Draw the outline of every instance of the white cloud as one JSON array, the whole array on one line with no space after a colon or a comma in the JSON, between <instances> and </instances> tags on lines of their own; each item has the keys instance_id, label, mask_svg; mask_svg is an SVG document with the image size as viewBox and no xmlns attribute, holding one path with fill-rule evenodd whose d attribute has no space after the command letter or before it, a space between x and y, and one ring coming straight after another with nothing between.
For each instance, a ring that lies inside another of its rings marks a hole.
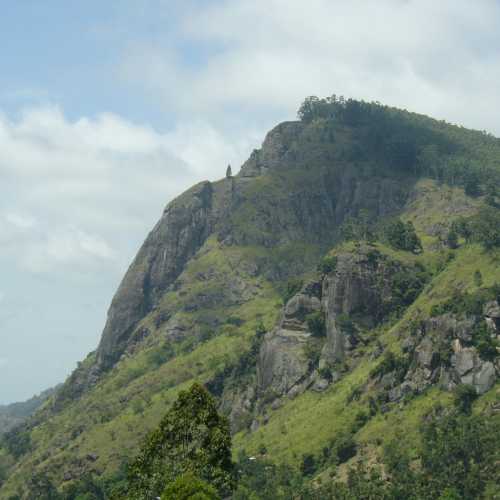
<instances>
[{"instance_id":1,"label":"white cloud","mask_svg":"<svg viewBox=\"0 0 500 500\"><path fill-rule=\"evenodd\" d=\"M137 41L120 64L122 75L138 83L161 99L166 106L180 113L207 113L216 124L237 111L245 116L245 122L258 121L263 114L271 112L275 117L293 117L300 101L309 94L326 95L334 93L388 103L500 133L500 125L496 111L500 105L500 95L497 90L500 73L500 31L498 27L500 4L493 0L474 2L463 0L359 0L349 1L313 0L306 2L299 0L224 0L187 7L178 23L178 38L186 40L206 54L197 65L185 64L181 52L176 53L172 47L172 33L168 33L164 41Z\"/></svg>"},{"instance_id":2,"label":"white cloud","mask_svg":"<svg viewBox=\"0 0 500 500\"><path fill-rule=\"evenodd\" d=\"M0 388L0 402L21 399L60 381L86 353L95 348L105 319L105 311L122 276L149 231L160 216L166 203L193 184L203 179L215 179L223 176L228 162L240 164L254 145L247 138L231 143L221 131L204 121L180 122L170 131L162 132L109 113L70 121L59 107L52 106L28 108L15 119L0 113L0 174L3 190L0 200L0 269L3 291L8 292L0 310L1 366L5 366L5 378L16 380L12 386Z\"/></svg>"},{"instance_id":3,"label":"white cloud","mask_svg":"<svg viewBox=\"0 0 500 500\"><path fill-rule=\"evenodd\" d=\"M0 115L0 174L7 188L0 203L0 255L31 271L44 272L60 267L77 265L83 268L103 265L103 261L114 263L123 270L148 229L152 226L166 202L196 181L221 177L228 162L241 162L251 149L247 140L232 144L214 127L200 121L178 126L168 133L159 133L149 126L135 124L115 115L104 113L96 117L69 121L58 107L41 107L25 110L17 121Z\"/></svg>"},{"instance_id":4,"label":"white cloud","mask_svg":"<svg viewBox=\"0 0 500 500\"><path fill-rule=\"evenodd\" d=\"M26 230L32 228L35 224L35 220L32 216L14 213L8 213L4 216L6 221L15 227L22 230Z\"/></svg>"}]
</instances>

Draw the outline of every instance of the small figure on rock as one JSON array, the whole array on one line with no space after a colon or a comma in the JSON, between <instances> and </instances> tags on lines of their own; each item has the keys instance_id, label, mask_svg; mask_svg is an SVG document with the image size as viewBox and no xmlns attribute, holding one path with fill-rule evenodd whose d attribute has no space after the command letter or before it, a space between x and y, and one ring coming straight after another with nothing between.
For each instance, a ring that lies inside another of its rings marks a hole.
<instances>
[{"instance_id":1,"label":"small figure on rock","mask_svg":"<svg viewBox=\"0 0 500 500\"><path fill-rule=\"evenodd\" d=\"M231 178L232 176L232 169L230 164L229 164L226 171L226 178Z\"/></svg>"}]
</instances>

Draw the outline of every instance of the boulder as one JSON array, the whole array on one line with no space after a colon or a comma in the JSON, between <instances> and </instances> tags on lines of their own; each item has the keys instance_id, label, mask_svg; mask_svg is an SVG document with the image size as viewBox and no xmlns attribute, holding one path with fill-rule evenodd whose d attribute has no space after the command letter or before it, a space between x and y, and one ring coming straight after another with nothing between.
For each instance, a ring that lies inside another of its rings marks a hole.
<instances>
[{"instance_id":1,"label":"boulder","mask_svg":"<svg viewBox=\"0 0 500 500\"><path fill-rule=\"evenodd\" d=\"M259 353L257 365L257 382L258 392L260 396L273 393L277 397L286 394L308 374L309 368L309 364L304 353L304 347L310 335L292 330L286 330L279 327L274 330L266 334Z\"/></svg>"},{"instance_id":2,"label":"boulder","mask_svg":"<svg viewBox=\"0 0 500 500\"><path fill-rule=\"evenodd\" d=\"M452 357L452 364L460 377L462 377L471 371L474 367L476 355L476 352L474 348L462 348L459 352L455 353Z\"/></svg>"},{"instance_id":3,"label":"boulder","mask_svg":"<svg viewBox=\"0 0 500 500\"><path fill-rule=\"evenodd\" d=\"M425 337L419 345L416 350L417 361L419 365L429 370L433 369L436 365L439 360L439 356L435 349L435 345L430 337Z\"/></svg>"},{"instance_id":4,"label":"boulder","mask_svg":"<svg viewBox=\"0 0 500 500\"><path fill-rule=\"evenodd\" d=\"M483 314L489 318L500 319L500 304L496 301L491 301L487 303L486 303L483 309Z\"/></svg>"},{"instance_id":5,"label":"boulder","mask_svg":"<svg viewBox=\"0 0 500 500\"><path fill-rule=\"evenodd\" d=\"M488 361L481 364L480 368L474 375L473 384L478 394L483 394L493 387L496 379L496 374L494 364Z\"/></svg>"}]
</instances>

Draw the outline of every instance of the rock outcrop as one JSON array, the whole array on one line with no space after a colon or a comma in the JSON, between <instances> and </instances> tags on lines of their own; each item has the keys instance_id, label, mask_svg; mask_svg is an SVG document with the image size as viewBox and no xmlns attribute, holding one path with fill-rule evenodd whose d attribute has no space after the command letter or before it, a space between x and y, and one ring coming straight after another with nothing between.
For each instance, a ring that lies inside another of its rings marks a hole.
<instances>
[{"instance_id":1,"label":"rock outcrop","mask_svg":"<svg viewBox=\"0 0 500 500\"><path fill-rule=\"evenodd\" d=\"M337 367L362 340L362 330L374 326L394 309L395 303L393 290L395 276L405 271L404 265L383 255L367 244L352 251L339 252L335 257L335 269L310 281L285 304L280 321L274 329L266 334L260 350L257 366L257 396L268 401L285 396L293 397L310 387L319 391L324 390L329 383L341 377ZM324 333L314 335L307 320L315 312L324 324ZM318 350L318 359L308 357L306 352L313 353ZM321 375L323 369L327 370L328 380Z\"/></svg>"},{"instance_id":2,"label":"rock outcrop","mask_svg":"<svg viewBox=\"0 0 500 500\"><path fill-rule=\"evenodd\" d=\"M447 390L451 390L459 384L465 384L473 386L478 394L484 394L493 386L500 375L500 363L493 360L484 358L473 343L474 331L479 321L488 317L478 318L470 317L458 318L452 314L446 314L423 321L419 328L403 343L408 369L402 382L394 381L389 392L389 399L394 402L400 399L407 393L417 394L422 392L430 386L436 384ZM499 304L491 303L483 310L488 311Z\"/></svg>"},{"instance_id":3,"label":"rock outcrop","mask_svg":"<svg viewBox=\"0 0 500 500\"><path fill-rule=\"evenodd\" d=\"M204 182L195 186L167 206L160 220L147 238L126 274L109 308L108 317L97 352L97 364L102 369L108 368L117 361L124 350L128 339L137 324L154 306L159 299L180 274L187 262L203 244L211 232L212 218L212 203L213 191L211 183Z\"/></svg>"},{"instance_id":4,"label":"rock outcrop","mask_svg":"<svg viewBox=\"0 0 500 500\"><path fill-rule=\"evenodd\" d=\"M276 328L266 334L260 350L257 366L257 392L260 397L271 399L290 393L296 386L302 384L310 372L310 363L305 354L304 349L312 335L305 320L309 314L321 311L320 295L321 291L320 285L317 281L312 281L302 288L302 290L288 301L283 310L282 316Z\"/></svg>"},{"instance_id":5,"label":"rock outcrop","mask_svg":"<svg viewBox=\"0 0 500 500\"><path fill-rule=\"evenodd\" d=\"M355 252L343 253L338 254L335 271L325 277L322 283L322 306L326 316L326 324L327 340L323 349L322 358L326 364L332 364L343 360L347 351L351 350L357 343L355 331L352 327L352 319L364 327L370 328L377 324L392 307L393 291L393 277L403 268L400 264L392 260L382 257L374 248L364 247ZM343 322L344 317L349 320Z\"/></svg>"}]
</instances>

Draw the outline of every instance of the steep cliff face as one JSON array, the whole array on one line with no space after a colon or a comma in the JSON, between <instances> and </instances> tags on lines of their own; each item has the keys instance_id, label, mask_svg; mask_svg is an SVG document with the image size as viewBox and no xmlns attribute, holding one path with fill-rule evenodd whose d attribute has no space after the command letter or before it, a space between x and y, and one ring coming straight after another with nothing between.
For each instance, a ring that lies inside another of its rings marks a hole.
<instances>
[{"instance_id":1,"label":"steep cliff face","mask_svg":"<svg viewBox=\"0 0 500 500\"><path fill-rule=\"evenodd\" d=\"M338 237L341 224L349 216L354 216L364 209L372 219L394 213L402 207L410 191L413 180L409 178L393 179L382 176L365 177L347 163L339 162L335 148L322 148L323 152L319 157L316 149L306 146L310 140L308 129L302 122L286 122L273 129L267 136L261 149L254 152L236 177L230 177L215 183L203 182L193 187L168 205L159 221L146 240L126 274L109 308L108 317L97 352L97 366L92 370L91 380L95 381L95 373L109 369L122 355L140 320L156 308L163 295L174 288L176 280L210 235L215 235L225 245L262 245L268 248L277 248L299 242L307 242L324 248L332 245ZM277 278L283 277L275 269L270 272ZM310 167L306 170L301 167L304 163Z\"/></svg>"},{"instance_id":2,"label":"steep cliff face","mask_svg":"<svg viewBox=\"0 0 500 500\"><path fill-rule=\"evenodd\" d=\"M337 257L335 271L324 279L322 286L322 300L326 318L327 339L322 353L322 357L328 365L344 360L346 352L355 347L357 341L355 331L347 325L342 324L341 317L350 317L365 328L370 329L387 317L394 307L393 300L394 277L405 268L401 263L383 257L376 249L368 247L353 253L340 253Z\"/></svg>"},{"instance_id":3,"label":"steep cliff face","mask_svg":"<svg viewBox=\"0 0 500 500\"><path fill-rule=\"evenodd\" d=\"M213 222L212 208L213 204L213 187L208 181L195 186L168 205L159 221L146 240L124 278L109 308L108 317L97 352L97 361L99 368L105 369L110 367L124 351L127 341L137 324L154 306L181 273L189 259L194 256L210 234Z\"/></svg>"},{"instance_id":4,"label":"steep cliff face","mask_svg":"<svg viewBox=\"0 0 500 500\"><path fill-rule=\"evenodd\" d=\"M313 337L306 320L308 316L314 313L321 313L321 288L320 281L311 281L304 286L300 292L292 297L283 308L282 316L277 326L266 335L260 350L257 365L257 393L261 398L274 399L290 393L295 394L309 384L308 376L311 372L310 363L305 352L306 347Z\"/></svg>"}]
</instances>

